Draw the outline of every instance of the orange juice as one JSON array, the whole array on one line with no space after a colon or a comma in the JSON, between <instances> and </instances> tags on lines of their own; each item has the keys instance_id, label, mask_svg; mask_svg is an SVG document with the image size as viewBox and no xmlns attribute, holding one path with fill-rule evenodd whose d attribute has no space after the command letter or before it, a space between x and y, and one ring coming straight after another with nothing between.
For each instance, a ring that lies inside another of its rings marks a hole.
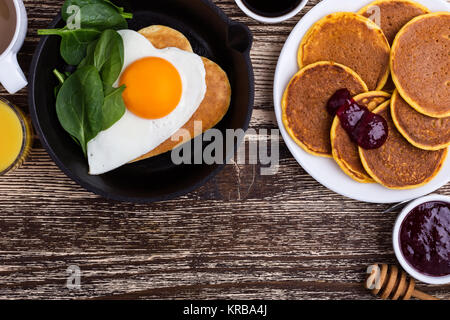
<instances>
[{"instance_id":1,"label":"orange juice","mask_svg":"<svg viewBox=\"0 0 450 320\"><path fill-rule=\"evenodd\" d=\"M27 154L30 146L30 135L29 126L27 121L20 111L16 109L5 100L0 98L0 174L5 173L19 166Z\"/></svg>"}]
</instances>

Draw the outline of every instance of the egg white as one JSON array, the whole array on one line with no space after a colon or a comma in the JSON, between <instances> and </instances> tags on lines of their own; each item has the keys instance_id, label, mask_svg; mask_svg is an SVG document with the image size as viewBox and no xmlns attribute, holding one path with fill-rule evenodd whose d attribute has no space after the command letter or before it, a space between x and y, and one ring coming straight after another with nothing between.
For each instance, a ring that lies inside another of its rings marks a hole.
<instances>
[{"instance_id":1,"label":"egg white","mask_svg":"<svg viewBox=\"0 0 450 320\"><path fill-rule=\"evenodd\" d=\"M127 110L121 119L110 128L101 132L87 144L88 161L91 175L99 175L115 169L151 151L169 138L190 119L202 102L206 93L206 73L202 59L198 55L175 48L157 49L142 35L132 30L122 30L118 32L124 41L124 65L119 78L128 66L139 59L147 57L157 57L165 59L173 65L179 73L182 81L182 92L181 99L177 107L168 115L162 118L151 120L141 118ZM117 80L114 86L119 86Z\"/></svg>"}]
</instances>

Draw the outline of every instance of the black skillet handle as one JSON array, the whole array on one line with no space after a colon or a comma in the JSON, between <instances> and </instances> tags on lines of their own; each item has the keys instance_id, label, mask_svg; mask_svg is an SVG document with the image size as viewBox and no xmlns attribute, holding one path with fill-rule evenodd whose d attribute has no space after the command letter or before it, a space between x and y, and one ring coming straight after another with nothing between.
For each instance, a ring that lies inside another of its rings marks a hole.
<instances>
[{"instance_id":1,"label":"black skillet handle","mask_svg":"<svg viewBox=\"0 0 450 320\"><path fill-rule=\"evenodd\" d=\"M235 22L231 22L228 28L227 42L230 47L242 53L248 53L252 46L253 41L253 37L251 32L249 28L245 25L241 23Z\"/></svg>"}]
</instances>

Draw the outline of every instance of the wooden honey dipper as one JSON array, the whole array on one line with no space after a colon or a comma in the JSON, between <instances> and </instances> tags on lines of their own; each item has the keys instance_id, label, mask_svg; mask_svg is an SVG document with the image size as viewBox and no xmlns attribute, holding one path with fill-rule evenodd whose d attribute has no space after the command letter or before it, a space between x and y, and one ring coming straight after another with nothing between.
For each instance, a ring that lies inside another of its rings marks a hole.
<instances>
[{"instance_id":1,"label":"wooden honey dipper","mask_svg":"<svg viewBox=\"0 0 450 320\"><path fill-rule=\"evenodd\" d=\"M412 297L422 300L440 300L437 298L415 289L415 283L414 279L407 277L406 272L399 270L396 266L384 264L376 264L369 267L370 273L365 283L365 287L370 290L374 295L378 296L382 299L400 300L408 300ZM379 286L375 286L378 282Z\"/></svg>"}]
</instances>

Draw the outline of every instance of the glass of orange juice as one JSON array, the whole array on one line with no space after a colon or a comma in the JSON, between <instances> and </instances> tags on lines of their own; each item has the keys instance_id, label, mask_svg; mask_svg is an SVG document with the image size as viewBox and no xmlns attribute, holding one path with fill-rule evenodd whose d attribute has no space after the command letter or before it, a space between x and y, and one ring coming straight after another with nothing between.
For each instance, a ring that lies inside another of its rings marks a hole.
<instances>
[{"instance_id":1,"label":"glass of orange juice","mask_svg":"<svg viewBox=\"0 0 450 320\"><path fill-rule=\"evenodd\" d=\"M0 97L0 175L3 175L16 169L22 164L30 151L32 139L31 125L25 115L17 108L5 99Z\"/></svg>"}]
</instances>

